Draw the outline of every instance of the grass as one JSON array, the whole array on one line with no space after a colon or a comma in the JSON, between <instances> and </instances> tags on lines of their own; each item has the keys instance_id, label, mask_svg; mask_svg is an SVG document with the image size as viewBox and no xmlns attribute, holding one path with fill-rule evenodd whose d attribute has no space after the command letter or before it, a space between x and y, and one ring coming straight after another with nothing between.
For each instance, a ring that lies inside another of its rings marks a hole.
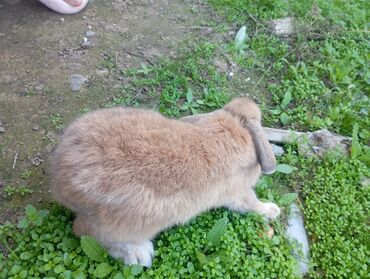
<instances>
[{"instance_id":1,"label":"grass","mask_svg":"<svg viewBox=\"0 0 370 279\"><path fill-rule=\"evenodd\" d=\"M113 105L142 104L154 107L166 116L173 117L178 117L185 114L192 114L200 112L207 112L222 107L226 102L230 100L230 96L226 91L226 75L219 73L213 64L213 60L217 55L217 45L206 42L202 42L193 46L191 51L179 51L177 59L165 60L157 66L151 67L144 65L138 69L131 69L123 73L132 80L129 85L122 89L122 93L113 100Z\"/></svg>"},{"instance_id":2,"label":"grass","mask_svg":"<svg viewBox=\"0 0 370 279\"><path fill-rule=\"evenodd\" d=\"M290 203L299 198L311 244L311 267L307 278L367 278L369 262L368 220L369 202L369 187L362 184L362 180L369 177L369 89L370 77L369 64L368 1L291 1L207 0L232 28L238 30L245 24L243 44L236 44L233 36L227 41L196 41L188 45L186 50L178 50L176 58L161 61L153 66L144 65L140 68L122 71L111 57L106 57L101 66L123 74L127 82L108 105L146 106L158 110L168 117L175 117L217 109L234 96L230 92L230 82L226 73L219 70L215 61L227 57L238 65L238 71L233 79L242 81L251 76L257 76L249 93L257 96L262 105L265 125L303 130L328 129L354 138L349 158L332 152L324 158L305 158L299 155L295 145L286 146L287 152L279 161L294 167L280 166L281 173L262 177L257 188L258 195L263 199L277 202L284 209L282 218L270 224L275 232L271 239L267 235L268 225L256 214L241 215L223 210L215 210L196 217L187 224L161 233L155 241L156 252L152 269L129 267L111 258L91 240L74 238L71 229L73 216L66 210L54 205L47 211L26 207L26 217L17 224L6 223L0 227L0 273L0 278L240 278L296 278L296 263L291 253L292 246L284 233L285 218ZM294 15L297 33L289 38L277 38L268 30L269 20ZM63 129L63 116L51 114L49 120L56 130ZM25 171L21 178L31 179ZM15 194L15 188L9 188L9 193ZM222 28L216 32L226 32L227 28Z\"/></svg>"}]
</instances>

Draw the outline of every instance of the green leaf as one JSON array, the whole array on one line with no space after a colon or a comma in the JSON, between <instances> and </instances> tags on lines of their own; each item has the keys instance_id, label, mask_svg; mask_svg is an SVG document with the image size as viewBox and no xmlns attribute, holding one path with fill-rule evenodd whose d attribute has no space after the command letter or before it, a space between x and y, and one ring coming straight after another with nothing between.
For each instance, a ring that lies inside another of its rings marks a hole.
<instances>
[{"instance_id":1,"label":"green leaf","mask_svg":"<svg viewBox=\"0 0 370 279\"><path fill-rule=\"evenodd\" d=\"M359 127L357 123L355 123L353 128L352 135L351 155L352 158L356 158L361 155L362 151L362 148L360 143L359 142L358 135Z\"/></svg>"},{"instance_id":2,"label":"green leaf","mask_svg":"<svg viewBox=\"0 0 370 279\"><path fill-rule=\"evenodd\" d=\"M96 277L100 278L104 278L110 274L113 270L113 267L111 266L107 263L100 263L96 268L94 274Z\"/></svg>"},{"instance_id":3,"label":"green leaf","mask_svg":"<svg viewBox=\"0 0 370 279\"><path fill-rule=\"evenodd\" d=\"M287 91L285 94L281 104L284 108L285 107L291 102L292 98L292 96L290 91Z\"/></svg>"},{"instance_id":4,"label":"green leaf","mask_svg":"<svg viewBox=\"0 0 370 279\"><path fill-rule=\"evenodd\" d=\"M208 260L206 255L200 251L198 250L194 251L196 252L196 256L199 262L203 265L208 263Z\"/></svg>"},{"instance_id":5,"label":"green leaf","mask_svg":"<svg viewBox=\"0 0 370 279\"><path fill-rule=\"evenodd\" d=\"M72 277L75 279L85 279L86 277L84 273L80 270L77 270L72 273Z\"/></svg>"},{"instance_id":6,"label":"green leaf","mask_svg":"<svg viewBox=\"0 0 370 279\"><path fill-rule=\"evenodd\" d=\"M298 194L296 193L286 193L288 194L284 194L279 200L279 204L284 205L289 205L293 202L298 198Z\"/></svg>"},{"instance_id":7,"label":"green leaf","mask_svg":"<svg viewBox=\"0 0 370 279\"><path fill-rule=\"evenodd\" d=\"M125 279L124 275L122 275L124 274L120 272L116 274L115 275L113 278L114 279Z\"/></svg>"},{"instance_id":8,"label":"green leaf","mask_svg":"<svg viewBox=\"0 0 370 279\"><path fill-rule=\"evenodd\" d=\"M135 276L141 273L143 269L144 268L140 265L132 265L131 268L131 274Z\"/></svg>"},{"instance_id":9,"label":"green leaf","mask_svg":"<svg viewBox=\"0 0 370 279\"><path fill-rule=\"evenodd\" d=\"M284 164L280 164L276 166L276 171L281 173L288 174L292 173L293 172L293 168L291 166Z\"/></svg>"},{"instance_id":10,"label":"green leaf","mask_svg":"<svg viewBox=\"0 0 370 279\"><path fill-rule=\"evenodd\" d=\"M18 226L19 228L24 229L28 227L30 223L27 218L23 218L19 221Z\"/></svg>"},{"instance_id":11,"label":"green leaf","mask_svg":"<svg viewBox=\"0 0 370 279\"><path fill-rule=\"evenodd\" d=\"M40 226L45 218L48 214L49 213L48 210L40 210L39 212L38 210L36 217L34 221L34 223L36 226Z\"/></svg>"},{"instance_id":12,"label":"green leaf","mask_svg":"<svg viewBox=\"0 0 370 279\"><path fill-rule=\"evenodd\" d=\"M186 99L188 104L192 103L193 99L193 93L191 89L192 88L188 88L187 94L186 95Z\"/></svg>"},{"instance_id":13,"label":"green leaf","mask_svg":"<svg viewBox=\"0 0 370 279\"><path fill-rule=\"evenodd\" d=\"M81 243L82 249L87 256L92 260L99 262L100 262L104 261L103 254L104 256L105 251L94 238L87 236L82 236L81 239Z\"/></svg>"},{"instance_id":14,"label":"green leaf","mask_svg":"<svg viewBox=\"0 0 370 279\"><path fill-rule=\"evenodd\" d=\"M280 115L281 113L281 109L279 108L275 108L277 109L271 110L271 113L274 115Z\"/></svg>"},{"instance_id":15,"label":"green leaf","mask_svg":"<svg viewBox=\"0 0 370 279\"><path fill-rule=\"evenodd\" d=\"M235 47L237 50L241 50L245 46L245 42L247 38L246 27L247 26L242 26L237 33L235 39Z\"/></svg>"},{"instance_id":16,"label":"green leaf","mask_svg":"<svg viewBox=\"0 0 370 279\"><path fill-rule=\"evenodd\" d=\"M221 238L225 232L227 227L228 222L228 218L225 216L217 221L208 233L207 240L209 246L216 246L220 244Z\"/></svg>"},{"instance_id":17,"label":"green leaf","mask_svg":"<svg viewBox=\"0 0 370 279\"><path fill-rule=\"evenodd\" d=\"M67 239L69 238L64 238L62 242L65 246L66 247L72 250L73 250L77 249L80 245L79 241L75 238Z\"/></svg>"},{"instance_id":18,"label":"green leaf","mask_svg":"<svg viewBox=\"0 0 370 279\"><path fill-rule=\"evenodd\" d=\"M29 216L35 215L37 213L37 209L33 206L30 204L28 204L25 208L26 215Z\"/></svg>"},{"instance_id":19,"label":"green leaf","mask_svg":"<svg viewBox=\"0 0 370 279\"><path fill-rule=\"evenodd\" d=\"M65 270L60 276L59 274L60 278L64 279L68 279L72 278L72 272L69 270Z\"/></svg>"},{"instance_id":20,"label":"green leaf","mask_svg":"<svg viewBox=\"0 0 370 279\"><path fill-rule=\"evenodd\" d=\"M281 121L283 125L287 125L289 123L290 119L289 115L287 113L283 112L280 116L280 121Z\"/></svg>"},{"instance_id":21,"label":"green leaf","mask_svg":"<svg viewBox=\"0 0 370 279\"><path fill-rule=\"evenodd\" d=\"M280 244L280 240L279 237L275 236L273 236L271 240L274 245L279 245Z\"/></svg>"}]
</instances>

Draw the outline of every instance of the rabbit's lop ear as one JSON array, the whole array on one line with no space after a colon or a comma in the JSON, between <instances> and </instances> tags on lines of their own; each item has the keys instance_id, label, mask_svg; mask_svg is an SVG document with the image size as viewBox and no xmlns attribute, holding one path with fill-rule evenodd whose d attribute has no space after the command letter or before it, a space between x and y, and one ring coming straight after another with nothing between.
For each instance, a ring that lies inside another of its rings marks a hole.
<instances>
[{"instance_id":1,"label":"rabbit's lop ear","mask_svg":"<svg viewBox=\"0 0 370 279\"><path fill-rule=\"evenodd\" d=\"M276 167L276 160L272 149L272 145L269 143L261 125L261 113L259 108L255 102L251 99L247 97L241 97L233 100L229 103L224 106L224 110L228 112L239 120L242 126L248 130L252 137L256 152L259 164L261 165L261 169L264 174L270 174L274 172Z\"/></svg>"},{"instance_id":2,"label":"rabbit's lop ear","mask_svg":"<svg viewBox=\"0 0 370 279\"><path fill-rule=\"evenodd\" d=\"M246 127L250 133L252 137L255 148L258 161L261 166L262 173L267 174L271 174L275 172L276 166L276 161L275 156L273 152L272 146L269 142L265 134L259 121L254 119L248 119L246 125Z\"/></svg>"}]
</instances>

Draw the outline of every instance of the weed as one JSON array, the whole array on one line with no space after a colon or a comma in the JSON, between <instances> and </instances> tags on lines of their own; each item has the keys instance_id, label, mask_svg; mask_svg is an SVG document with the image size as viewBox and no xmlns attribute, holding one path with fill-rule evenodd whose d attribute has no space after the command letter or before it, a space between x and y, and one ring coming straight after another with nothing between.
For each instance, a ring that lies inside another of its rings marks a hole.
<instances>
[{"instance_id":1,"label":"weed","mask_svg":"<svg viewBox=\"0 0 370 279\"><path fill-rule=\"evenodd\" d=\"M49 120L52 124L55 130L56 129L57 131L61 131L62 130L64 126L63 125L63 116L61 114L57 113L58 114L53 114L49 115Z\"/></svg>"},{"instance_id":2,"label":"weed","mask_svg":"<svg viewBox=\"0 0 370 279\"><path fill-rule=\"evenodd\" d=\"M129 70L126 74L132 77L130 91L134 91L138 92L136 95L140 96L149 103L154 101L160 112L167 116L177 117L187 113L205 112L219 108L227 102L231 97L226 92L226 76L219 74L213 65L212 60L216 55L216 45L208 43L201 43L194 46L193 50L188 50L179 55L178 59L172 60L164 60L158 66L149 68L145 66L134 70ZM128 90L123 91L123 103L126 104L128 97L124 95ZM121 95L115 98L121 102ZM141 93L146 92L145 97Z\"/></svg>"},{"instance_id":3,"label":"weed","mask_svg":"<svg viewBox=\"0 0 370 279\"><path fill-rule=\"evenodd\" d=\"M106 68L110 70L113 70L117 68L117 65L114 57L107 55L106 54L103 61L102 61L100 66Z\"/></svg>"},{"instance_id":4,"label":"weed","mask_svg":"<svg viewBox=\"0 0 370 279\"><path fill-rule=\"evenodd\" d=\"M4 189L4 192L7 197L9 197L13 196L16 192L16 188L13 186L8 185L8 187L7 185Z\"/></svg>"},{"instance_id":5,"label":"weed","mask_svg":"<svg viewBox=\"0 0 370 279\"><path fill-rule=\"evenodd\" d=\"M26 170L22 172L20 176L22 179L26 180L30 178L32 174L32 171L28 170Z\"/></svg>"},{"instance_id":6,"label":"weed","mask_svg":"<svg viewBox=\"0 0 370 279\"><path fill-rule=\"evenodd\" d=\"M18 194L23 197L29 194L33 193L33 190L28 188L29 187L24 186L20 186L16 187L8 185L4 188L4 192L6 196L7 197L11 197L15 195L16 194Z\"/></svg>"}]
</instances>

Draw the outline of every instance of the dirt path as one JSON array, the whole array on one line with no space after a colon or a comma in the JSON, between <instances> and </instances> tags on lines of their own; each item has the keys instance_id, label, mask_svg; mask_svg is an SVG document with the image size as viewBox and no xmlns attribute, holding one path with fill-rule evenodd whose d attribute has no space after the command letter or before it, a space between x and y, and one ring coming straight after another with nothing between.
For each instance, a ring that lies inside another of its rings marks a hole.
<instances>
[{"instance_id":1,"label":"dirt path","mask_svg":"<svg viewBox=\"0 0 370 279\"><path fill-rule=\"evenodd\" d=\"M0 222L12 218L17 209L28 202L42 202L48 200L47 158L56 144L61 128L78 114L89 108L96 108L109 101L115 89L126 81L123 77L118 78L109 73L109 65L103 65L102 61L108 58L123 69L154 61L159 57L173 55L176 46L190 36L188 27L198 23L201 19L197 10L205 8L187 1L175 0L134 0L92 1L82 13L70 17L56 14L34 0L0 0L0 128L4 130L0 134ZM89 80L76 92L72 92L70 85L71 74L81 74ZM17 193L7 198L6 186L17 188L23 186L32 189L34 193L23 198ZM82 47L87 30L92 32L86 46Z\"/></svg>"}]
</instances>

